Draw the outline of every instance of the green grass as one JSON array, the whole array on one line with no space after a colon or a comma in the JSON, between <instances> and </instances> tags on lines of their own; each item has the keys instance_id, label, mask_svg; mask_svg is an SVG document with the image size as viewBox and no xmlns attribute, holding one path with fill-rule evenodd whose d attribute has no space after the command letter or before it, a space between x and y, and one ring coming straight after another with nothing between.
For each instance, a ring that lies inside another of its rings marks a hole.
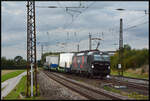
<instances>
[{"instance_id":1,"label":"green grass","mask_svg":"<svg viewBox=\"0 0 150 101\"><path fill-rule=\"evenodd\" d=\"M121 91L113 88L107 87L109 86L104 86L104 88L105 90L110 91L116 93L120 93Z\"/></svg>"},{"instance_id":2,"label":"green grass","mask_svg":"<svg viewBox=\"0 0 150 101\"><path fill-rule=\"evenodd\" d=\"M129 72L123 72L123 76L130 77L138 78L145 79L149 79L149 76L147 75L142 75L136 74ZM118 71L111 71L111 75L118 75Z\"/></svg>"},{"instance_id":3,"label":"green grass","mask_svg":"<svg viewBox=\"0 0 150 101\"><path fill-rule=\"evenodd\" d=\"M16 99L20 100L18 99L23 100L30 100L43 99L40 97L34 97L24 98L20 98L20 93L23 92L26 94L26 84L27 76L23 76L22 78L15 88L5 97L4 96L4 100L12 100ZM35 86L33 89L33 90L35 94ZM38 90L38 94L39 96L39 92ZM39 84L38 87L39 89ZM30 90L30 87L29 88Z\"/></svg>"},{"instance_id":4,"label":"green grass","mask_svg":"<svg viewBox=\"0 0 150 101\"><path fill-rule=\"evenodd\" d=\"M4 81L17 76L25 71L26 70L16 70L18 71L8 73L4 75L1 76L1 82L5 82Z\"/></svg>"},{"instance_id":5,"label":"green grass","mask_svg":"<svg viewBox=\"0 0 150 101\"><path fill-rule=\"evenodd\" d=\"M130 98L135 98L137 100L148 100L149 98L149 96L142 95L135 92L134 92L127 94L122 94L129 97Z\"/></svg>"}]
</instances>

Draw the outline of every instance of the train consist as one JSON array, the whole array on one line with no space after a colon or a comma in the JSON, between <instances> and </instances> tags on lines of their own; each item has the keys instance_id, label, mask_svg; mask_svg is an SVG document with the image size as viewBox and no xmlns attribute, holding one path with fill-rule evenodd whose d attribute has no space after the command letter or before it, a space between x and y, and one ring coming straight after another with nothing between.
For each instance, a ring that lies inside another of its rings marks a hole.
<instances>
[{"instance_id":1,"label":"train consist","mask_svg":"<svg viewBox=\"0 0 150 101\"><path fill-rule=\"evenodd\" d=\"M106 53L102 52L98 50L92 50L90 51L84 51L73 53L62 53L58 56L48 56L46 57L46 61L44 65L45 70L46 69L58 71L62 71L66 73L74 73L82 75L87 75L85 76L91 77L96 76L105 77L110 74L110 62L109 55Z\"/></svg>"}]
</instances>

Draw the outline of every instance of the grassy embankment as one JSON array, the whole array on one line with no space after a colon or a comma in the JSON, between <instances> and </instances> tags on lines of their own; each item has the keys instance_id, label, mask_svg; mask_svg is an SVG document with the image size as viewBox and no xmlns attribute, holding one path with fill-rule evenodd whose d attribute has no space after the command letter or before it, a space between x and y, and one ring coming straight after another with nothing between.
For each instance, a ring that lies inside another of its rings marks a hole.
<instances>
[{"instance_id":1,"label":"grassy embankment","mask_svg":"<svg viewBox=\"0 0 150 101\"><path fill-rule=\"evenodd\" d=\"M15 99L20 100L18 99L25 100L30 100L43 99L41 97L37 97L27 98L22 98L21 99L20 94L22 91L25 95L26 91L26 82L27 76L23 76L22 78L15 88L5 97L4 96L4 100L8 100L13 99L14 100ZM35 93L35 86L33 90ZM38 87L39 87L39 86L38 85ZM30 88L29 87L29 89L30 89ZM38 93L39 95L39 92Z\"/></svg>"},{"instance_id":2,"label":"grassy embankment","mask_svg":"<svg viewBox=\"0 0 150 101\"><path fill-rule=\"evenodd\" d=\"M144 73L142 73L142 68L140 68L133 70L134 69L129 69L123 72L123 75L127 77L131 77L145 79L149 79L149 71L147 71ZM114 70L116 71L112 70L111 71L111 75L118 75L118 71Z\"/></svg>"},{"instance_id":3,"label":"grassy embankment","mask_svg":"<svg viewBox=\"0 0 150 101\"><path fill-rule=\"evenodd\" d=\"M26 70L15 70L7 73L3 73L5 71L6 72L8 70L2 70L2 73L4 75L1 75L1 82L5 82L4 81L17 76L25 71Z\"/></svg>"}]
</instances>

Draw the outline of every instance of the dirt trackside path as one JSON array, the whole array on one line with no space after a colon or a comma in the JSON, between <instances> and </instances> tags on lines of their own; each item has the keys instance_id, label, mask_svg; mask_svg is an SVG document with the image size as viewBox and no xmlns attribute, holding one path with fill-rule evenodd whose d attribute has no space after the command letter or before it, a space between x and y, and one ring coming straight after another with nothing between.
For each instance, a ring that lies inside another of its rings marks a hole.
<instances>
[{"instance_id":1,"label":"dirt trackside path","mask_svg":"<svg viewBox=\"0 0 150 101\"><path fill-rule=\"evenodd\" d=\"M41 97L47 100L47 99L52 100L87 100L86 98L74 92L67 88L62 85L61 85L55 81L51 79L45 74L41 71L39 71L38 76L38 82L39 86L40 94Z\"/></svg>"},{"instance_id":2,"label":"dirt trackside path","mask_svg":"<svg viewBox=\"0 0 150 101\"><path fill-rule=\"evenodd\" d=\"M2 76L8 73L18 71L16 70L1 70L1 76Z\"/></svg>"}]
</instances>

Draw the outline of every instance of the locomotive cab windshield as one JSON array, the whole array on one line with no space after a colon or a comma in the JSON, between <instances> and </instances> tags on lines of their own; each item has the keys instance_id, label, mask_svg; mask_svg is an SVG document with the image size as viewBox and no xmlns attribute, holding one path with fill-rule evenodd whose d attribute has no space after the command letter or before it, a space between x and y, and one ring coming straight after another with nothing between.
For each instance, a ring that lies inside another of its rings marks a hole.
<instances>
[{"instance_id":1,"label":"locomotive cab windshield","mask_svg":"<svg viewBox=\"0 0 150 101\"><path fill-rule=\"evenodd\" d=\"M94 56L94 61L110 61L110 59L108 55L104 55L96 54Z\"/></svg>"},{"instance_id":2,"label":"locomotive cab windshield","mask_svg":"<svg viewBox=\"0 0 150 101\"><path fill-rule=\"evenodd\" d=\"M102 56L105 62L106 61L110 61L110 59L109 55L102 55Z\"/></svg>"}]
</instances>

